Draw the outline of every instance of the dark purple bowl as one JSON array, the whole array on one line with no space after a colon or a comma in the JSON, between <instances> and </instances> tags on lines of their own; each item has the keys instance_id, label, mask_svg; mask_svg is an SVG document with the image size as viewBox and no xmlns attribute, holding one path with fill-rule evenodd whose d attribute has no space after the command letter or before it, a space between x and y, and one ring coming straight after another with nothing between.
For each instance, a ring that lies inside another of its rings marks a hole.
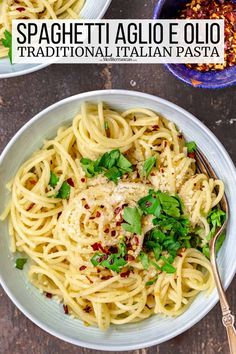
<instances>
[{"instance_id":1,"label":"dark purple bowl","mask_svg":"<svg viewBox=\"0 0 236 354\"><path fill-rule=\"evenodd\" d=\"M188 68L182 64L166 64L166 66L170 72L178 78L191 86L212 89L228 87L236 84L236 65L232 67L219 71L200 72ZM181 6L190 1L182 0L158 0L154 10L153 19L172 19L177 17L177 13ZM236 0L232 1L236 2Z\"/></svg>"}]
</instances>

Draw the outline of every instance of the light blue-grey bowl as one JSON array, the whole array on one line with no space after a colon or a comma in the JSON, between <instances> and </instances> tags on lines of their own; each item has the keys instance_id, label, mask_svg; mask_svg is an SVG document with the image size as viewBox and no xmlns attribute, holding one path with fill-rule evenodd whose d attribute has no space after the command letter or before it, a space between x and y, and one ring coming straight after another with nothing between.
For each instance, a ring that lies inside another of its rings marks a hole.
<instances>
[{"instance_id":1,"label":"light blue-grey bowl","mask_svg":"<svg viewBox=\"0 0 236 354\"><path fill-rule=\"evenodd\" d=\"M70 124L74 116L79 112L81 103L87 101L95 103L103 101L113 108L122 111L134 107L144 107L158 112L175 123L182 131L188 140L194 140L210 161L215 171L225 184L231 215L229 221L226 240L219 254L218 260L220 273L225 287L228 287L236 271L236 249L235 244L236 216L236 173L235 168L228 154L223 146L206 126L189 113L176 105L157 97L137 92L120 90L107 90L90 92L71 97L57 103L46 109L31 120L14 136L3 152L0 158L0 179L1 187L0 191L1 207L2 211L11 196L4 186L14 175L22 163L37 149L41 147L44 139L55 136L58 128L62 125ZM14 268L14 261L9 250L9 239L7 222L0 223L0 281L5 291L19 309L30 319L41 328L55 336L76 345L94 349L117 351L131 350L148 347L168 340L187 330L204 317L218 301L216 290L208 297L203 293L199 294L189 309L182 315L176 318L166 318L159 316L154 316L139 323L119 326L113 326L106 332L102 332L96 327L85 327L80 320L75 320L64 314L62 307L53 300L48 299L29 283L27 277L28 264L22 272Z\"/></svg>"}]
</instances>

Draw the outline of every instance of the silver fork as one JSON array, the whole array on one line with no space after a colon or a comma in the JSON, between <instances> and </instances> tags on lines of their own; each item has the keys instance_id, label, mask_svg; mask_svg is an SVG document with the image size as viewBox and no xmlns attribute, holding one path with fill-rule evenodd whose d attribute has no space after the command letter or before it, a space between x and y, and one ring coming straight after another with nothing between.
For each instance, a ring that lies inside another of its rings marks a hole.
<instances>
[{"instance_id":1,"label":"silver fork","mask_svg":"<svg viewBox=\"0 0 236 354\"><path fill-rule=\"evenodd\" d=\"M228 219L229 213L229 209L227 199L225 193L220 203L221 208L226 214L226 219L223 225L217 231L215 235L211 240L209 244L210 252L210 259L216 286L218 291L219 298L222 312L222 322L225 327L227 332L228 340L229 345L231 354L236 354L236 331L234 325L234 316L232 315L220 277L217 264L216 257L216 244L217 240L222 233L226 227ZM199 171L205 174L210 178L218 179L218 178L211 166L206 157L201 151L197 150L196 153L196 160Z\"/></svg>"}]
</instances>

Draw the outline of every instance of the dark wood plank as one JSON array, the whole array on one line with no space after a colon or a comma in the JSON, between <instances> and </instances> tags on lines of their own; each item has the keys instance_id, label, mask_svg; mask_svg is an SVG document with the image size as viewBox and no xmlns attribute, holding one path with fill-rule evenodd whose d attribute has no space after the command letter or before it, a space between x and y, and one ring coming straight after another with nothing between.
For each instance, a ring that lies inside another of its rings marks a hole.
<instances>
[{"instance_id":1,"label":"dark wood plank","mask_svg":"<svg viewBox=\"0 0 236 354\"><path fill-rule=\"evenodd\" d=\"M119 88L146 92L162 97L175 103L191 112L207 125L222 142L236 163L236 149L235 145L236 121L235 100L236 88L230 88L222 90L209 91L191 88L176 79L161 65L126 65L53 65L43 70L24 77L0 81L0 149L2 150L9 140L23 124L44 108L63 98L82 92L99 89ZM0 290L0 354L59 354L66 353L73 354L82 353L89 354L102 352L79 348L64 342L49 335L30 322L11 302L2 290ZM132 352L132 354L189 354L228 354L227 340L221 321L221 312L218 304L201 322L185 333L170 341L155 347ZM107 14L106 18L151 18L155 0L114 0ZM227 292L232 308L236 312L235 294L236 283L235 279Z\"/></svg>"}]
</instances>

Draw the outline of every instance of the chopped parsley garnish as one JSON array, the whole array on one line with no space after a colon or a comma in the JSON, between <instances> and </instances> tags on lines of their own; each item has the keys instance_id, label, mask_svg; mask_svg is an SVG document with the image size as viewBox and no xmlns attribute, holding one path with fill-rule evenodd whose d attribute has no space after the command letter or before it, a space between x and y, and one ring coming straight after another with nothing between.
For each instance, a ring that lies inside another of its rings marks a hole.
<instances>
[{"instance_id":1,"label":"chopped parsley garnish","mask_svg":"<svg viewBox=\"0 0 236 354\"><path fill-rule=\"evenodd\" d=\"M182 210L182 205L179 199L174 196L170 196L166 193L163 193L159 191L156 192L150 189L149 194L149 195L143 198L138 201L138 204L140 208L144 213L145 214L150 214L159 217L163 211L166 215L168 215L174 217L179 217Z\"/></svg>"},{"instance_id":2,"label":"chopped parsley garnish","mask_svg":"<svg viewBox=\"0 0 236 354\"><path fill-rule=\"evenodd\" d=\"M197 146L195 142L193 141L189 142L186 142L185 146L187 147L187 151L188 153L192 153L196 151L197 150Z\"/></svg>"},{"instance_id":3,"label":"chopped parsley garnish","mask_svg":"<svg viewBox=\"0 0 236 354\"><path fill-rule=\"evenodd\" d=\"M139 208L135 207L125 207L124 209L123 218L126 223L122 223L122 226L125 231L126 231L140 235L141 235L142 231L141 218L142 220L142 212Z\"/></svg>"},{"instance_id":4,"label":"chopped parsley garnish","mask_svg":"<svg viewBox=\"0 0 236 354\"><path fill-rule=\"evenodd\" d=\"M107 121L105 121L104 126L105 130L108 130L109 129L109 125Z\"/></svg>"},{"instance_id":5,"label":"chopped parsley garnish","mask_svg":"<svg viewBox=\"0 0 236 354\"><path fill-rule=\"evenodd\" d=\"M117 183L118 179L122 177L125 173L132 172L132 165L126 157L117 149L116 149L102 155L100 158L94 161L83 157L80 161L83 169L85 172L87 177L93 177L103 172L108 179Z\"/></svg>"},{"instance_id":6,"label":"chopped parsley garnish","mask_svg":"<svg viewBox=\"0 0 236 354\"><path fill-rule=\"evenodd\" d=\"M25 258L18 258L17 260L16 258L15 266L17 269L22 270L23 270L25 263L26 265L27 259Z\"/></svg>"},{"instance_id":7,"label":"chopped parsley garnish","mask_svg":"<svg viewBox=\"0 0 236 354\"><path fill-rule=\"evenodd\" d=\"M139 258L141 262L144 269L147 270L149 267L149 259L147 254L142 251L141 251L139 255Z\"/></svg>"},{"instance_id":8,"label":"chopped parsley garnish","mask_svg":"<svg viewBox=\"0 0 236 354\"><path fill-rule=\"evenodd\" d=\"M8 55L9 58L12 65L12 34L7 30L5 30L4 33L4 38L2 38L1 43L2 41L2 45L6 48L9 48Z\"/></svg>"},{"instance_id":9,"label":"chopped parsley garnish","mask_svg":"<svg viewBox=\"0 0 236 354\"><path fill-rule=\"evenodd\" d=\"M154 266L158 269L167 273L173 273L177 270L172 265L173 262L179 250L184 247L185 248L191 247L190 242L191 235L189 235L190 223L187 217L185 217L183 213L184 207L181 199L177 196L171 196L166 193L150 190L148 195L138 201L138 205L144 214L154 215L153 222L154 228L149 231L145 236L143 246L143 250L140 256L141 263L142 263L145 270L150 264ZM161 267L154 262L149 260L148 253L152 253L156 261L163 260L165 264ZM162 255L164 251L168 253L168 258L163 257Z\"/></svg>"},{"instance_id":10,"label":"chopped parsley garnish","mask_svg":"<svg viewBox=\"0 0 236 354\"><path fill-rule=\"evenodd\" d=\"M144 162L143 169L143 173L147 178L150 174L152 169L156 163L157 160L156 157L153 156L149 158Z\"/></svg>"},{"instance_id":11,"label":"chopped parsley garnish","mask_svg":"<svg viewBox=\"0 0 236 354\"><path fill-rule=\"evenodd\" d=\"M147 284L144 285L148 286L151 286L152 285L157 281L158 277L157 275L156 277L151 280L145 283Z\"/></svg>"},{"instance_id":12,"label":"chopped parsley garnish","mask_svg":"<svg viewBox=\"0 0 236 354\"><path fill-rule=\"evenodd\" d=\"M124 257L125 257L126 253L126 247L124 243L120 243L118 252L116 253L108 254L96 252L90 261L95 266L101 266L107 269L114 271L118 273L121 272L122 268L127 264L127 262Z\"/></svg>"},{"instance_id":13,"label":"chopped parsley garnish","mask_svg":"<svg viewBox=\"0 0 236 354\"><path fill-rule=\"evenodd\" d=\"M209 241L213 238L217 231L217 228L219 228L222 226L226 219L226 213L220 209L218 208L214 208L208 215L207 220L210 226L210 232L207 237L207 241ZM216 242L216 253L218 253L224 241L226 236L226 232L222 232L222 233L219 237ZM203 246L202 251L207 258L210 258L210 253L209 244L207 244Z\"/></svg>"},{"instance_id":14,"label":"chopped parsley garnish","mask_svg":"<svg viewBox=\"0 0 236 354\"><path fill-rule=\"evenodd\" d=\"M55 196L55 198L66 199L67 199L71 196L70 195L71 188L67 181L64 181L61 186L61 187L58 192ZM50 177L49 185L54 188L55 188L59 181L59 177L53 172L51 172Z\"/></svg>"}]
</instances>

